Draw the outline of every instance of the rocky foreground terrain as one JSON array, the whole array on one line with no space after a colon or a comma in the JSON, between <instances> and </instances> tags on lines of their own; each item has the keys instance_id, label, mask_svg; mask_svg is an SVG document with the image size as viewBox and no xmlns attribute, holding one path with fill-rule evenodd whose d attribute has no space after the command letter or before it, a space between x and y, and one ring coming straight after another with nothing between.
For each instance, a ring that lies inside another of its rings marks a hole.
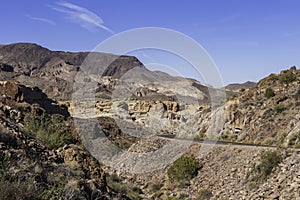
<instances>
[{"instance_id":1,"label":"rocky foreground terrain","mask_svg":"<svg viewBox=\"0 0 300 200\"><path fill-rule=\"evenodd\" d=\"M0 199L300 199L300 154L297 148L300 146L300 71L293 67L278 74L271 74L257 83L234 84L222 89L216 89L193 80L180 77L174 77L162 72L151 72L135 57L114 55L102 53L76 53L52 51L35 44L20 43L0 46L0 159ZM220 140L254 145L218 144L201 144L198 140Z\"/></svg>"}]
</instances>

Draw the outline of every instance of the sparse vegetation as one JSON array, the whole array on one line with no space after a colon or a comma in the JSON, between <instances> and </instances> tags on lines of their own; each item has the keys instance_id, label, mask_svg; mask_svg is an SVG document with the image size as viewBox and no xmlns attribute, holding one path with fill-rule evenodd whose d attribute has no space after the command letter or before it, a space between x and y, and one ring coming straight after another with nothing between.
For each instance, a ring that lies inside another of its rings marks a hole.
<instances>
[{"instance_id":1,"label":"sparse vegetation","mask_svg":"<svg viewBox=\"0 0 300 200\"><path fill-rule=\"evenodd\" d=\"M16 181L12 182L8 181L2 181L4 180L0 181L0 200L6 200L11 199L11 200L15 199L22 200L36 200L41 199L37 197L36 192L33 186L32 182L28 181L29 180L23 181Z\"/></svg>"},{"instance_id":2,"label":"sparse vegetation","mask_svg":"<svg viewBox=\"0 0 300 200\"><path fill-rule=\"evenodd\" d=\"M294 74L293 70L290 70L286 71L284 73L280 74L279 81L279 83L284 84L288 86L290 83L294 82L297 78L298 77Z\"/></svg>"},{"instance_id":3,"label":"sparse vegetation","mask_svg":"<svg viewBox=\"0 0 300 200\"><path fill-rule=\"evenodd\" d=\"M290 107L285 105L285 104L282 103L280 104L275 105L274 110L276 113L281 113L285 110L289 108Z\"/></svg>"},{"instance_id":4,"label":"sparse vegetation","mask_svg":"<svg viewBox=\"0 0 300 200\"><path fill-rule=\"evenodd\" d=\"M72 135L71 128L67 126L63 116L59 115L51 115L44 113L43 114L39 116L35 116L27 115L24 120L24 127L23 131L28 135L37 139L50 148L54 148L55 149L64 145L65 144L69 144L74 143L76 142Z\"/></svg>"},{"instance_id":5,"label":"sparse vegetation","mask_svg":"<svg viewBox=\"0 0 300 200\"><path fill-rule=\"evenodd\" d=\"M266 152L262 152L260 156L260 163L256 166L254 166L251 172L250 177L251 177L250 181L251 185L255 185L255 183L260 183L265 181L279 164L280 164L283 158L282 158L281 154L277 151L264 151Z\"/></svg>"},{"instance_id":6,"label":"sparse vegetation","mask_svg":"<svg viewBox=\"0 0 300 200\"><path fill-rule=\"evenodd\" d=\"M188 156L183 156L179 158L168 168L167 174L168 172L168 176L171 181L186 181L191 179L195 177L198 173L199 167L200 167L199 163L194 157Z\"/></svg>"},{"instance_id":7,"label":"sparse vegetation","mask_svg":"<svg viewBox=\"0 0 300 200\"><path fill-rule=\"evenodd\" d=\"M279 79L278 75L274 74L272 74L268 77L269 79L269 80L273 81L277 81Z\"/></svg>"},{"instance_id":8,"label":"sparse vegetation","mask_svg":"<svg viewBox=\"0 0 300 200\"><path fill-rule=\"evenodd\" d=\"M141 189L132 185L128 184L123 184L121 179L115 174L111 174L113 175L108 176L106 180L109 187L116 192L123 194L124 194L130 198L130 199L135 200L140 200L143 198L139 195L142 193Z\"/></svg>"},{"instance_id":9,"label":"sparse vegetation","mask_svg":"<svg viewBox=\"0 0 300 200\"><path fill-rule=\"evenodd\" d=\"M52 200L59 199L62 195L64 191L64 189L67 183L68 178L66 177L61 177L59 181L55 181L49 189L42 191L39 195L41 199L50 200Z\"/></svg>"},{"instance_id":10,"label":"sparse vegetation","mask_svg":"<svg viewBox=\"0 0 300 200\"><path fill-rule=\"evenodd\" d=\"M220 140L231 141L235 141L237 138L237 134L231 133L222 133L219 137Z\"/></svg>"},{"instance_id":11,"label":"sparse vegetation","mask_svg":"<svg viewBox=\"0 0 300 200\"><path fill-rule=\"evenodd\" d=\"M257 166L256 170L263 176L261 177L266 177L270 175L274 168L276 168L282 160L282 157L278 151L267 151L263 153L262 153L260 157L261 157L261 163Z\"/></svg>"},{"instance_id":12,"label":"sparse vegetation","mask_svg":"<svg viewBox=\"0 0 300 200\"><path fill-rule=\"evenodd\" d=\"M296 66L295 65L291 67L290 70L293 71L297 70Z\"/></svg>"},{"instance_id":13,"label":"sparse vegetation","mask_svg":"<svg viewBox=\"0 0 300 200\"><path fill-rule=\"evenodd\" d=\"M0 200L14 199L27 200L33 200L38 199L36 195L36 189L33 187L31 179L22 180L22 181L17 177L13 176L9 173L9 169L11 165L11 159L8 157L3 156L1 157L0 166Z\"/></svg>"},{"instance_id":14,"label":"sparse vegetation","mask_svg":"<svg viewBox=\"0 0 300 200\"><path fill-rule=\"evenodd\" d=\"M265 139L262 143L262 144L267 145L272 145L277 141L276 138L272 137L269 137Z\"/></svg>"},{"instance_id":15,"label":"sparse vegetation","mask_svg":"<svg viewBox=\"0 0 300 200\"><path fill-rule=\"evenodd\" d=\"M11 162L9 158L2 155L1 154L0 169L0 180L4 181L9 179L10 177L8 173L9 168L10 164L10 162Z\"/></svg>"},{"instance_id":16,"label":"sparse vegetation","mask_svg":"<svg viewBox=\"0 0 300 200\"><path fill-rule=\"evenodd\" d=\"M198 195L196 199L199 200L207 200L211 199L212 195L213 196L212 192L208 189L201 189L198 191Z\"/></svg>"},{"instance_id":17,"label":"sparse vegetation","mask_svg":"<svg viewBox=\"0 0 300 200\"><path fill-rule=\"evenodd\" d=\"M270 98L275 96L274 90L271 88L267 88L265 91L265 96L266 98Z\"/></svg>"}]
</instances>

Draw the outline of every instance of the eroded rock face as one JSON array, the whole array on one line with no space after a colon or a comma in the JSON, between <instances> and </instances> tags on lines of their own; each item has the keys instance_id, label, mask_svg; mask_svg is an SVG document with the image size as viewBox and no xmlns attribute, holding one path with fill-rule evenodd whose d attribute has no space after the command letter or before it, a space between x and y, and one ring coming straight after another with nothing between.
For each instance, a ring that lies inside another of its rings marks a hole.
<instances>
[{"instance_id":1,"label":"eroded rock face","mask_svg":"<svg viewBox=\"0 0 300 200\"><path fill-rule=\"evenodd\" d=\"M294 135L294 139L299 136L296 136L299 129L299 111L300 113L299 100L297 96L299 88L299 81L296 80L287 85L278 82L284 72L278 75L273 74L259 82L257 86L248 90L239 93L235 98L231 98L225 105L226 111L225 110L226 123L224 124L224 128L221 134L235 135L238 141L271 144L276 144L287 145L289 141L288 135ZM265 96L267 88L274 90L274 96L270 97ZM296 77L300 77L300 70L294 70L293 72Z\"/></svg>"},{"instance_id":2,"label":"eroded rock face","mask_svg":"<svg viewBox=\"0 0 300 200\"><path fill-rule=\"evenodd\" d=\"M19 93L19 88L17 84L13 82L9 81L2 81L4 82L0 82L0 90L1 94L6 96L7 97L11 99L16 100L17 97Z\"/></svg>"},{"instance_id":3,"label":"eroded rock face","mask_svg":"<svg viewBox=\"0 0 300 200\"><path fill-rule=\"evenodd\" d=\"M31 105L36 104L37 104L42 108L46 110L49 114L60 114L64 116L69 116L68 112L67 107L58 105L57 103L47 97L48 96L44 93L38 88L37 87L33 88L27 87L11 81L3 81L5 82L0 82L0 94L2 95L2 99L4 102L6 98L7 98L12 101L16 101L14 102L20 103L24 102ZM7 103L9 104L9 100Z\"/></svg>"}]
</instances>

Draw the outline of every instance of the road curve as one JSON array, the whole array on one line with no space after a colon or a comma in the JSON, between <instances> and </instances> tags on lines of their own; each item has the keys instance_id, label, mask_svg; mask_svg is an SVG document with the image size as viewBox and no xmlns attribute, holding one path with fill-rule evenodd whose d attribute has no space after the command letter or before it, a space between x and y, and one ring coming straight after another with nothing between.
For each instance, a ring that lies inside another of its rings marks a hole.
<instances>
[{"instance_id":1,"label":"road curve","mask_svg":"<svg viewBox=\"0 0 300 200\"><path fill-rule=\"evenodd\" d=\"M229 145L233 146L252 147L263 148L276 149L280 147L276 146L259 144L251 144L247 143L235 142L219 140L207 140L196 138L179 138L174 135L160 134L162 135L156 135L159 137L165 139L172 140L191 141L198 143L208 144L215 145ZM283 148L290 149L300 151L300 147L285 147Z\"/></svg>"}]
</instances>

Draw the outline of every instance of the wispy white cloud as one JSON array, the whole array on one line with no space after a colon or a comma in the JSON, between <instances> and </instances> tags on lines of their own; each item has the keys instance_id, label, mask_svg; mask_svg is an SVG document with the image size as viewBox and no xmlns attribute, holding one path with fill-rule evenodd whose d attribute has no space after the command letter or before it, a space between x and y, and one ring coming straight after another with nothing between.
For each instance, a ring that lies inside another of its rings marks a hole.
<instances>
[{"instance_id":1,"label":"wispy white cloud","mask_svg":"<svg viewBox=\"0 0 300 200\"><path fill-rule=\"evenodd\" d=\"M71 3L65 2L61 2L57 3L57 6L51 6L52 9L56 11L60 12L66 15L69 20L75 23L77 23L82 27L87 29L90 30L90 28L100 28L107 31L112 34L114 34L114 32L110 29L104 25L104 21L98 15L91 11L85 8Z\"/></svg>"},{"instance_id":2,"label":"wispy white cloud","mask_svg":"<svg viewBox=\"0 0 300 200\"><path fill-rule=\"evenodd\" d=\"M24 15L31 20L37 21L49 24L54 26L55 25L57 24L53 21L45 18L35 17L33 17L29 15Z\"/></svg>"}]
</instances>

